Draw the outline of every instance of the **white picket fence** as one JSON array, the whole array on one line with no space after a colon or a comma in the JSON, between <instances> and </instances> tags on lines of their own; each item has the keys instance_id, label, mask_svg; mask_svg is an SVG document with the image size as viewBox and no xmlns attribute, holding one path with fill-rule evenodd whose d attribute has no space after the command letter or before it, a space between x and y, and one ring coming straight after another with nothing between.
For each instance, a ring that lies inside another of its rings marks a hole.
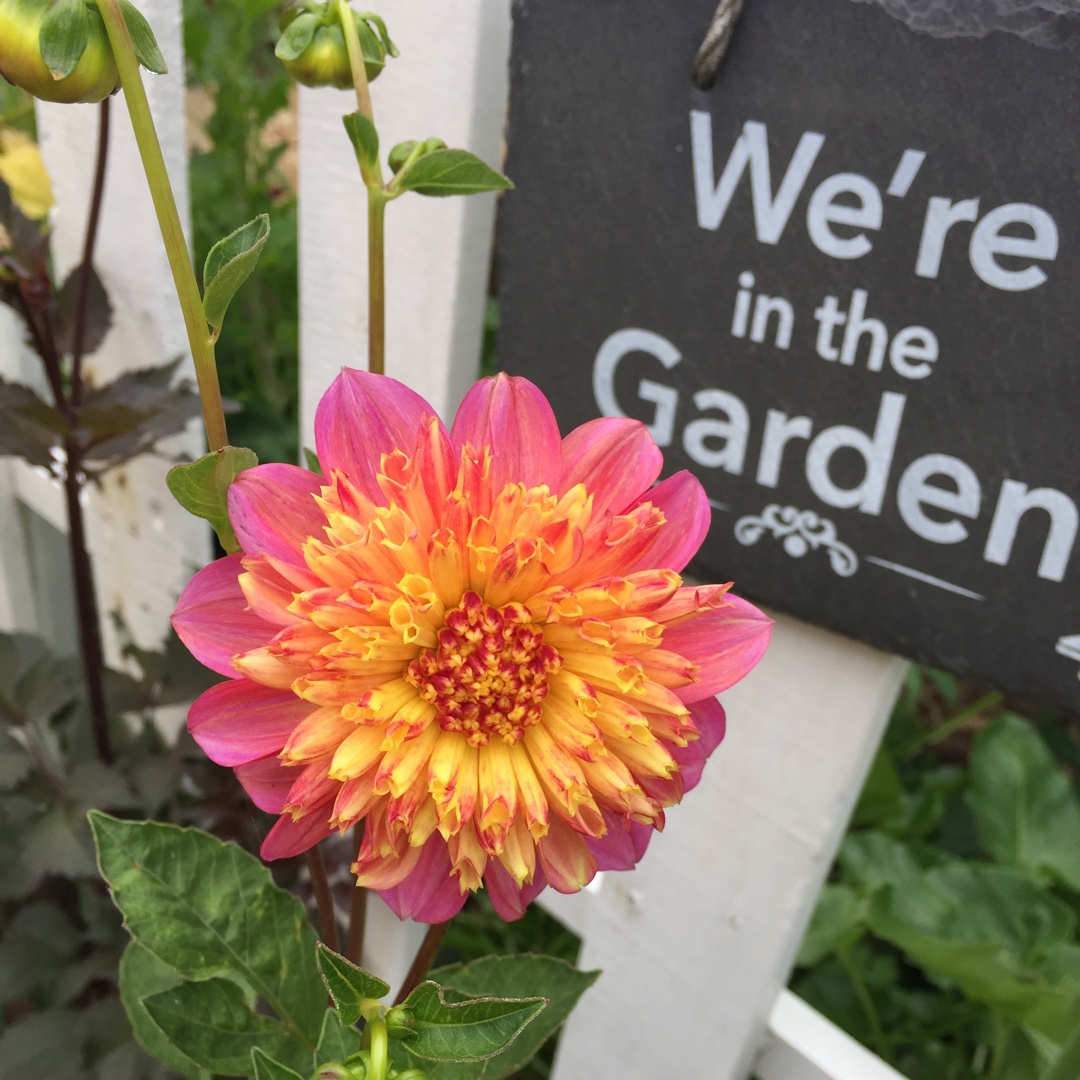
<instances>
[{"instance_id":1,"label":"white picket fence","mask_svg":"<svg viewBox=\"0 0 1080 1080\"><path fill-rule=\"evenodd\" d=\"M545 893L544 906L584 939L580 966L605 970L563 1031L555 1067L556 1080L677 1077L710 1080L903 1080L896 1073L785 989L795 953L876 747L905 668L902 660L786 617L778 617L772 648L756 672L723 697L729 716L728 736L696 788L633 873L606 874L578 897ZM388 367L392 371L449 416L476 374L493 228L493 196L453 200L404 199L388 213ZM326 90L300 92L300 274L303 437L309 446L315 403L341 365L361 365L365 358L364 200L340 116L355 107L347 93ZM453 5L397 0L387 15L403 55L372 88L383 145L432 133L497 162L506 107L510 0L458 0ZM149 456L118 470L87 500L102 612L120 611L138 642L155 644L182 584L210 555L205 531L173 505L164 488L165 461ZM122 101L117 100L101 242L95 259L117 308L116 327L89 366L97 378L167 360L185 351L182 325ZM61 494L50 480L13 459L0 459L0 629L38 630L60 640L70 633L71 604L62 572L64 515ZM55 252L61 274L78 260L96 127L95 107L48 107L38 111L42 144L57 195ZM186 195L179 0L142 0L173 74L147 83L176 190ZM422 931L375 907L364 961L374 970L400 978ZM8 313L0 311L0 374L30 379L35 368ZM178 448L198 453L199 435L194 431Z\"/></svg>"}]
</instances>

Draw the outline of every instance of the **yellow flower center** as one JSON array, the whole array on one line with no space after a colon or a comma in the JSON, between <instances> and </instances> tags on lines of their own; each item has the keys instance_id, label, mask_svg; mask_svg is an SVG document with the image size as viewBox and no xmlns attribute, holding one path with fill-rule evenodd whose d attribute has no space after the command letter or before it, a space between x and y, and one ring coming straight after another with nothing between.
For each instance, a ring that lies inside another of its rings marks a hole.
<instances>
[{"instance_id":1,"label":"yellow flower center","mask_svg":"<svg viewBox=\"0 0 1080 1080\"><path fill-rule=\"evenodd\" d=\"M495 737L512 746L542 717L542 706L549 690L547 678L561 667L562 659L554 648L544 643L543 633L524 604L510 603L499 609L485 603L476 592L466 592L460 606L446 613L436 648L426 648L409 664L405 677L436 710L441 730L463 734L471 746L482 747Z\"/></svg>"}]
</instances>

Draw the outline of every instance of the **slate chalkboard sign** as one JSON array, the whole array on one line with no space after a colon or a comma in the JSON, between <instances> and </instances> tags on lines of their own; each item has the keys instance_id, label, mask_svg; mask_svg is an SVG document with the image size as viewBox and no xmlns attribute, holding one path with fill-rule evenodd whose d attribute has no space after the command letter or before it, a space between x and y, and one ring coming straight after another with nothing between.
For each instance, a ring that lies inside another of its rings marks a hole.
<instances>
[{"instance_id":1,"label":"slate chalkboard sign","mask_svg":"<svg viewBox=\"0 0 1080 1080\"><path fill-rule=\"evenodd\" d=\"M694 570L768 604L892 650L1076 711L1080 708L1080 229L1080 41L1080 16L1059 0L989 24L988 5L954 0L917 19L927 5L893 0L749 0L713 90L698 91L688 74L715 0L517 0L507 172L519 185L505 200L499 263L501 307L500 359L509 372L529 375L550 395L564 430L599 414L626 414L648 422L671 470L690 468L701 478L715 510L711 531Z\"/></svg>"}]
</instances>

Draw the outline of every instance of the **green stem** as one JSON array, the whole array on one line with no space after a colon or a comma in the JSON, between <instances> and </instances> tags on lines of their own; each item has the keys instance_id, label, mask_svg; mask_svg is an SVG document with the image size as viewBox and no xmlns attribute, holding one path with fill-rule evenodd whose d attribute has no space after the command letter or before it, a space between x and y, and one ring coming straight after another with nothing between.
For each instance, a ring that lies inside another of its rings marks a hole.
<instances>
[{"instance_id":1,"label":"green stem","mask_svg":"<svg viewBox=\"0 0 1080 1080\"><path fill-rule=\"evenodd\" d=\"M194 361L210 450L216 450L228 445L228 441L213 346L202 310L202 302L173 194L142 81L137 58L117 0L97 0L109 38L169 262Z\"/></svg>"},{"instance_id":2,"label":"green stem","mask_svg":"<svg viewBox=\"0 0 1080 1080\"><path fill-rule=\"evenodd\" d=\"M1004 695L998 691L991 691L938 726L901 747L896 752L898 757L906 758L914 756L923 750L942 741L965 726L972 718L1000 704L1004 699Z\"/></svg>"},{"instance_id":3,"label":"green stem","mask_svg":"<svg viewBox=\"0 0 1080 1080\"><path fill-rule=\"evenodd\" d=\"M369 87L363 59L362 48L356 28L354 15L346 0L337 0L336 10L342 26L356 94L358 110L373 122L373 113Z\"/></svg>"},{"instance_id":4,"label":"green stem","mask_svg":"<svg viewBox=\"0 0 1080 1080\"><path fill-rule=\"evenodd\" d=\"M892 1059L888 1043L877 1010L858 969L851 958L850 947L837 949L837 955L840 962L852 983L870 1028L876 1052L885 1061L892 1065Z\"/></svg>"},{"instance_id":5,"label":"green stem","mask_svg":"<svg viewBox=\"0 0 1080 1080\"><path fill-rule=\"evenodd\" d=\"M1062 1046L1059 1055L1054 1061L1043 1073L1039 1080L1076 1080L1080 1075L1080 1022L1073 1029Z\"/></svg>"},{"instance_id":6,"label":"green stem","mask_svg":"<svg viewBox=\"0 0 1080 1080\"><path fill-rule=\"evenodd\" d=\"M389 1066L389 1043L387 1026L384 1017L380 1015L373 1017L367 1021L366 1034L368 1035L370 1056L367 1076L367 1080L386 1080Z\"/></svg>"},{"instance_id":7,"label":"green stem","mask_svg":"<svg viewBox=\"0 0 1080 1080\"><path fill-rule=\"evenodd\" d=\"M1015 1028L1013 1023L1005 1020L999 1015L994 1013L994 1029L993 1058L987 1080L1004 1080L1008 1048ZM1069 1080L1075 1080L1075 1075Z\"/></svg>"},{"instance_id":8,"label":"green stem","mask_svg":"<svg viewBox=\"0 0 1080 1080\"><path fill-rule=\"evenodd\" d=\"M368 187L368 261L369 295L369 371L380 375L385 373L385 264L384 245L386 196L382 190Z\"/></svg>"}]
</instances>

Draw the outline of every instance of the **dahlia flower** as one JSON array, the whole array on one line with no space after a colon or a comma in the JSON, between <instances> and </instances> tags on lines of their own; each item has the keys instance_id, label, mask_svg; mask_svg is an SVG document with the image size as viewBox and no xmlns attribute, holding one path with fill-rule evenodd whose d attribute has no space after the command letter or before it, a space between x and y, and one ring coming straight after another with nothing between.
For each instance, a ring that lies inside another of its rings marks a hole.
<instances>
[{"instance_id":1,"label":"dahlia flower","mask_svg":"<svg viewBox=\"0 0 1080 1080\"><path fill-rule=\"evenodd\" d=\"M724 712L714 696L750 671L766 648L771 622L723 585L685 587L678 573L699 548L709 526L709 506L699 481L683 471L654 486L663 459L643 424L623 417L593 420L562 438L543 393L525 379L497 376L471 388L448 433L424 399L391 378L344 369L317 407L316 446L324 476L286 464L266 464L241 473L228 491L229 514L242 551L203 568L185 589L172 619L179 635L202 663L229 678L203 694L190 709L189 730L213 761L232 767L257 806L280 816L261 846L267 860L301 853L331 833L364 822L354 870L359 884L377 890L399 916L437 923L456 913L471 890L486 888L500 916L516 919L547 883L560 892L578 891L600 870L635 866L666 811L693 785L724 732Z\"/></svg>"}]
</instances>

